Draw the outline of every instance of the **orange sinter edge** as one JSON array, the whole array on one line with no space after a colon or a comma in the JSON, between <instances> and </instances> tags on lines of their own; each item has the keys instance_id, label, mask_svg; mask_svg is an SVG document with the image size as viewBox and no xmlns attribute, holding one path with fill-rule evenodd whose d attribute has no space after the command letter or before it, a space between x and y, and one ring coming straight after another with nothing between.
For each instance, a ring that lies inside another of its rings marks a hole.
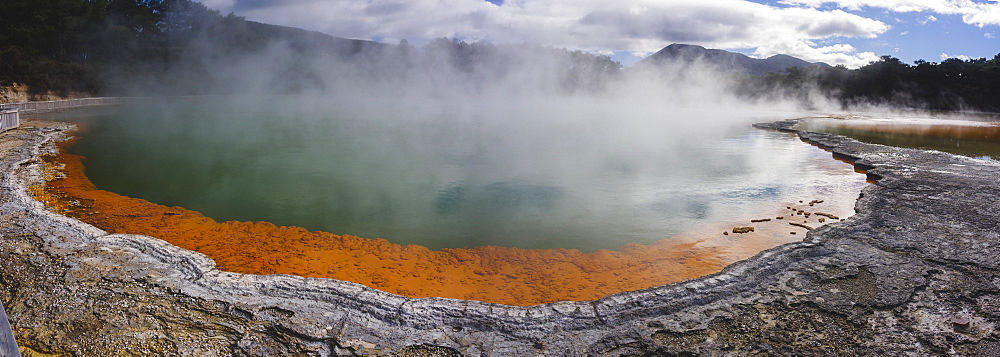
<instances>
[{"instance_id":1,"label":"orange sinter edge","mask_svg":"<svg viewBox=\"0 0 1000 357\"><path fill-rule=\"evenodd\" d=\"M60 154L45 156L48 183L31 188L32 193L53 211L82 220L109 232L146 235L158 238L180 247L205 254L214 260L220 270L251 274L284 274L351 281L384 291L413 298L441 297L525 306L560 301L588 301L619 292L639 290L716 273L735 260L718 246L698 247L700 241L665 239L649 245L629 244L619 251L603 250L587 254L575 249L551 249L537 250L489 246L467 249L431 250L422 246L393 244L383 239L371 239L306 230L300 227L281 227L265 222L218 222L197 212L179 207L168 207L98 189L86 177L82 156L67 154L65 149L74 139L60 143ZM778 243L754 244L755 248L737 257L742 260Z\"/></svg>"}]
</instances>

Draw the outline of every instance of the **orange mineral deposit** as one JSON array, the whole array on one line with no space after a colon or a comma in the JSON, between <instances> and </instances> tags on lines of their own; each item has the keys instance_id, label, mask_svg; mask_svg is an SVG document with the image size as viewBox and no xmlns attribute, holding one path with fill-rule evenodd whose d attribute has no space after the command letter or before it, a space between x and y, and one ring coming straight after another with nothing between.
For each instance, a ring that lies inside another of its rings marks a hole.
<instances>
[{"instance_id":1,"label":"orange mineral deposit","mask_svg":"<svg viewBox=\"0 0 1000 357\"><path fill-rule=\"evenodd\" d=\"M281 227L265 222L218 222L197 212L179 207L169 207L96 189L85 175L82 157L65 153L47 156L47 169L63 171L62 178L51 177L44 187L35 187L31 191L52 210L77 218L110 232L147 235L162 239L183 248L203 253L215 260L219 269L246 274L285 274L352 281L385 291L414 298L439 297L476 300L513 305L531 305L564 300L575 301L593 300L614 293L643 289L718 272L726 265L778 244L773 242L741 243L739 256L726 258L721 245L699 248L699 239L663 240L650 245L629 244L619 251L603 250L587 254L573 249L554 249L536 250L488 246L469 249L451 249L431 250L421 246L394 244L383 239L371 239L313 231L298 227ZM782 228L781 235L788 236L787 229Z\"/></svg>"}]
</instances>

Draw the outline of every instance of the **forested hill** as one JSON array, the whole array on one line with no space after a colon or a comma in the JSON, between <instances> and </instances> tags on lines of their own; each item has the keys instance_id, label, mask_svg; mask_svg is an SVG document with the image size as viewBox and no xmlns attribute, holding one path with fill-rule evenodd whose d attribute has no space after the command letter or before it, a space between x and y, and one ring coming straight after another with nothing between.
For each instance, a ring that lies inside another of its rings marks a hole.
<instances>
[{"instance_id":1,"label":"forested hill","mask_svg":"<svg viewBox=\"0 0 1000 357\"><path fill-rule=\"evenodd\" d=\"M486 88L491 81L522 82L535 80L537 85L558 87L552 90L597 90L618 74L621 66L606 56L527 45L497 45L461 42L447 39L434 40L418 49L403 41L397 45L340 38L316 32L249 21L231 14L227 16L191 0L2 0L0 7L0 85L26 84L32 93L81 93L93 95L175 95L253 93L298 93L306 91L329 91L365 81L403 80L462 84L474 88ZM518 68L537 67L530 74ZM517 74L526 78L512 79Z\"/></svg>"},{"instance_id":2,"label":"forested hill","mask_svg":"<svg viewBox=\"0 0 1000 357\"><path fill-rule=\"evenodd\" d=\"M599 91L630 73L606 56L531 45L498 45L438 39L417 48L406 43L392 44L340 38L316 32L254 22L232 15L224 15L192 0L1 0L0 5L0 88L21 83L33 93L100 95L180 95L356 91L359 83L384 83L383 87L365 85L370 90L399 89L399 83L422 83L428 92L444 88L472 91L508 86L505 93L516 93L527 87L553 91ZM772 67L757 72L729 73L733 93L751 100L796 97L809 104L819 97L846 105L872 103L941 110L975 110L1000 111L1000 54L991 59L948 59L938 63L920 61L910 65L888 56L858 69L816 66L782 57L761 61L794 65L781 72ZM678 72L673 61L649 61L654 65Z\"/></svg>"},{"instance_id":3,"label":"forested hill","mask_svg":"<svg viewBox=\"0 0 1000 357\"><path fill-rule=\"evenodd\" d=\"M880 60L855 70L842 67L821 67L789 68L783 72L743 78L736 91L745 97L764 98L776 96L795 97L805 100L810 96L821 96L838 101L844 106L871 104L888 105L905 108L941 110L968 110L1000 112L1000 53L991 59L982 58L965 60L953 58L936 63L919 60L912 66L890 56L882 56Z\"/></svg>"},{"instance_id":4,"label":"forested hill","mask_svg":"<svg viewBox=\"0 0 1000 357\"><path fill-rule=\"evenodd\" d=\"M765 59L752 58L740 53L716 49L707 49L703 46L680 44L671 44L636 64L636 66L654 66L679 61L687 62L700 61L715 66L724 71L755 75L765 75L773 72L777 73L792 67L798 67L802 68L814 66L823 67L831 67L827 64L819 62L812 63L787 55L775 55Z\"/></svg>"},{"instance_id":5,"label":"forested hill","mask_svg":"<svg viewBox=\"0 0 1000 357\"><path fill-rule=\"evenodd\" d=\"M282 40L303 54L348 57L367 49L384 46L376 42L344 39L304 30L252 22L232 15L225 16L191 0L3 0L0 7L0 85L27 84L33 92L62 92L113 93L123 91L125 86L134 86L137 81L156 82L168 92L184 87L205 89L214 83L206 83L207 60L238 62L239 58L263 50L275 41Z\"/></svg>"},{"instance_id":6,"label":"forested hill","mask_svg":"<svg viewBox=\"0 0 1000 357\"><path fill-rule=\"evenodd\" d=\"M671 66L680 63L699 62L742 77L736 80L736 93L743 97L757 99L797 98L805 102L820 98L833 100L846 107L865 104L886 105L909 108L943 110L971 110L1000 111L1000 53L991 59L982 58L965 60L953 58L937 63L922 60L910 65L890 56L882 56L880 60L852 71L842 66L832 67L823 63L811 63L790 56L778 55L765 59L754 59L738 53L689 45L673 44L643 60L635 66Z\"/></svg>"}]
</instances>

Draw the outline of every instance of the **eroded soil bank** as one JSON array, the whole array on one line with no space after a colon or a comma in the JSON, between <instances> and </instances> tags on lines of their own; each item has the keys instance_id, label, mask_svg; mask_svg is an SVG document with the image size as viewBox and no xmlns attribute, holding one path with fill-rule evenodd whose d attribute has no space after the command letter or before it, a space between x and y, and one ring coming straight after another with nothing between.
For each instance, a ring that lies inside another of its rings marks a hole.
<instances>
[{"instance_id":1,"label":"eroded soil bank","mask_svg":"<svg viewBox=\"0 0 1000 357\"><path fill-rule=\"evenodd\" d=\"M414 298L443 297L525 306L560 301L588 301L619 292L638 290L708 275L720 271L727 265L783 243L800 240L807 230L836 220L819 215L809 217L811 212L845 216L849 213L851 193L845 194L839 206L825 201L775 203L773 211L761 215L763 222L716 223L695 233L663 240L651 245L632 244L619 251L604 250L590 254L570 249L537 250L497 247L433 250L414 245L401 246L384 240L309 231L298 227L279 227L266 222L217 222L196 212L178 207L168 207L95 189L85 175L82 157L66 153L65 146L73 144L71 139L60 144L60 153L45 156L47 184L32 187L32 193L56 212L76 218L109 232L147 235L159 238L183 248L206 254L216 262L221 270L250 274L284 274L351 281L392 293ZM742 234L721 234L735 226L753 226L754 232ZM791 221L803 226L790 226Z\"/></svg>"},{"instance_id":2,"label":"eroded soil bank","mask_svg":"<svg viewBox=\"0 0 1000 357\"><path fill-rule=\"evenodd\" d=\"M194 355L731 355L997 355L1000 350L1000 233L996 230L1000 217L1000 166L996 162L927 151L872 145L833 135L803 132L799 135L854 163L879 180L864 189L853 217L807 232L805 241L786 244L726 267L721 273L679 283L611 295L594 301L555 303L523 307L439 298L411 299L348 282L281 275L253 275L222 272L204 256L147 236L110 233L52 212L31 197L27 188L45 182L41 155L55 153L54 143L68 127L57 124L39 124L0 134L0 257L0 296L23 351L94 356L133 354ZM795 122L782 122L762 127L787 131Z\"/></svg>"}]
</instances>

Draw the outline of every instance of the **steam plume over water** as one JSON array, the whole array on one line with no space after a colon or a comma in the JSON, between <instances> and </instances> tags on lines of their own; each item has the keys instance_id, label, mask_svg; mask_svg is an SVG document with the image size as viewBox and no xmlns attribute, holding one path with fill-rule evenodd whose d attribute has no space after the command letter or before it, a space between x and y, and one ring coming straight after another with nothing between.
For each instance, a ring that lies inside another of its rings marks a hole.
<instances>
[{"instance_id":1,"label":"steam plume over water","mask_svg":"<svg viewBox=\"0 0 1000 357\"><path fill-rule=\"evenodd\" d=\"M404 51L404 46L381 48L350 59L287 58L280 48L225 66L206 56L207 96L170 98L74 117L85 122L82 138L71 150L86 157L87 174L100 189L198 211L216 220L257 221L425 246L432 249L487 246L580 249L535 251L499 248L429 250L328 234L305 234L303 229L258 223L216 222L170 208L150 209L134 232L160 236L188 249L203 249L225 269L253 274L286 274L343 279L413 297L440 296L522 304L585 299L691 278L794 238L783 221L753 245L720 232L763 215L779 215L776 203L826 198L856 191L864 176L791 135L750 129L749 123L798 116L797 106L780 101L747 103L730 94L730 80L709 66L687 63L672 67L623 70L598 57L527 46L489 46L474 51L453 42L436 51L426 47L404 57L379 51ZM109 232L122 212L152 205L118 197L94 206L105 208ZM713 241L702 247L704 234L690 235L678 242L659 241L712 223ZM415 252L438 260L411 259L398 252ZM81 197L115 196L87 190L83 183ZM186 223L173 230L165 226L175 216ZM552 273L570 274L553 287Z\"/></svg>"},{"instance_id":2,"label":"steam plume over water","mask_svg":"<svg viewBox=\"0 0 1000 357\"><path fill-rule=\"evenodd\" d=\"M606 57L527 45L468 44L439 40L417 49L406 44L363 47L347 55L298 48L295 42L274 42L263 50L233 58L218 55L210 46L192 46L190 57L203 51L197 70L207 76L205 93L231 93L184 101L176 99L150 103L94 121L76 151L88 158L88 174L100 189L197 210L219 220L257 220L438 248L495 245L531 248L619 249L628 242L650 243L688 230L700 222L727 219L791 192L800 192L810 183L790 176L809 176L808 168L798 167L806 153L791 146L804 144L749 129L749 123L791 116L797 105L777 100L749 104L731 93L732 77L706 65L689 62L624 70ZM176 68L170 77L192 77L191 68ZM136 91L152 90L137 81Z\"/></svg>"},{"instance_id":3,"label":"steam plume over water","mask_svg":"<svg viewBox=\"0 0 1000 357\"><path fill-rule=\"evenodd\" d=\"M318 105L315 97L264 97L244 98L226 104L215 101L175 102L146 105L93 120L74 151L88 157L88 175L100 188L158 203L192 208L219 220L257 220L438 248L492 245L537 248L619 249L628 242L650 243L691 229L700 222L728 219L794 193L807 194L810 185L837 186L804 162L829 159L825 154L786 135L749 129L752 118L743 113L692 109L672 111L673 117L638 113L592 101L524 102L474 111L460 102L453 107L413 107L409 102L360 107L340 100Z\"/></svg>"}]
</instances>

